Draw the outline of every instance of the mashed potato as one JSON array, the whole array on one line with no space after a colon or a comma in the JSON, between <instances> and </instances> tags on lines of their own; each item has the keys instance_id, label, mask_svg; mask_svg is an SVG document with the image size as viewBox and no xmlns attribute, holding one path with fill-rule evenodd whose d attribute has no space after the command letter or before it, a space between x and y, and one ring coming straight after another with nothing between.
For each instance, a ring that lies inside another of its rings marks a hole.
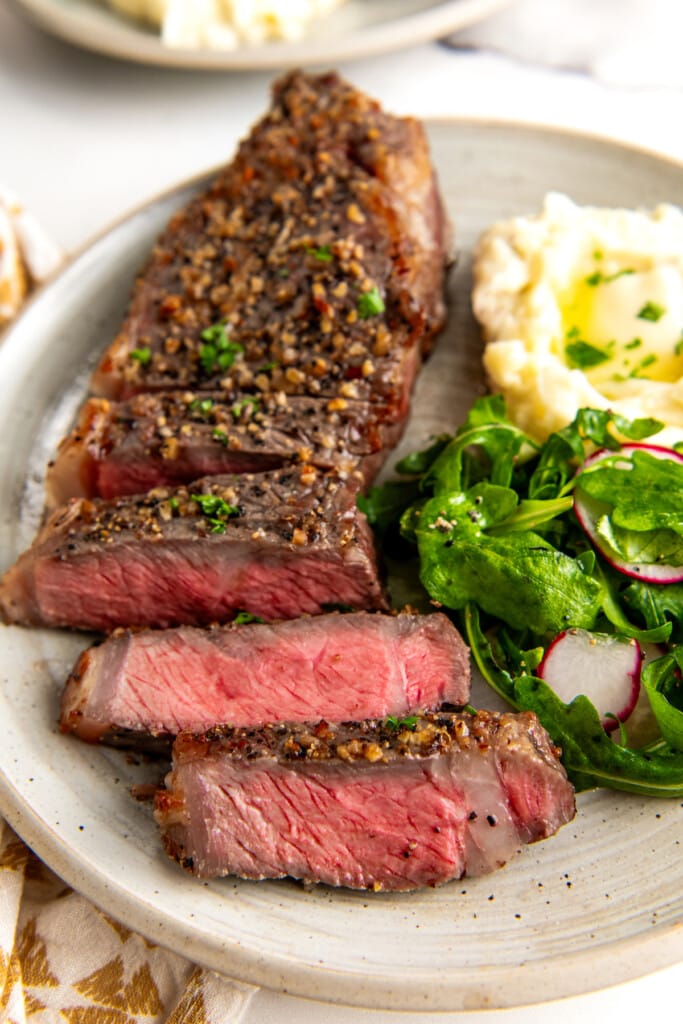
<instances>
[{"instance_id":1,"label":"mashed potato","mask_svg":"<svg viewBox=\"0 0 683 1024\"><path fill-rule=\"evenodd\" d=\"M293 40L299 38L310 20L326 13L339 4L342 0L108 0L110 6L125 14L145 21L160 28L163 42L170 47L225 49L232 49L244 43L255 44L275 39Z\"/></svg>"},{"instance_id":2,"label":"mashed potato","mask_svg":"<svg viewBox=\"0 0 683 1024\"><path fill-rule=\"evenodd\" d=\"M672 444L683 441L683 212L672 206L661 205L650 213L616 209L580 208L563 195L549 194L538 217L518 217L495 225L482 236L475 251L473 306L487 342L483 361L492 389L505 395L511 419L539 441L571 420L580 407L610 408L629 418L654 417L665 422L667 429L656 436L657 443Z\"/></svg>"}]
</instances>

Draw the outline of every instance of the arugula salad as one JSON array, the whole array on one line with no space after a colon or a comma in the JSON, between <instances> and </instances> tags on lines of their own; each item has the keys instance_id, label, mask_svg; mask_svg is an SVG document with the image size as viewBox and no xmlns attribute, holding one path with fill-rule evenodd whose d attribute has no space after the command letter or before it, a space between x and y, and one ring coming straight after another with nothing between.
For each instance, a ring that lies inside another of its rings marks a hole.
<instances>
[{"instance_id":1,"label":"arugula salad","mask_svg":"<svg viewBox=\"0 0 683 1024\"><path fill-rule=\"evenodd\" d=\"M572 423L539 446L508 420L502 398L495 396L478 400L455 436L440 435L427 449L404 458L395 468L401 479L373 488L359 503L373 525L387 540L398 533L418 556L420 580L433 603L457 617L482 676L514 709L534 711L561 750L564 765L577 790L603 786L661 797L683 797L683 454L655 446L661 423L648 419L628 421L607 411L582 409ZM651 732L646 743L631 727L634 709L645 704Z\"/></svg>"}]
</instances>

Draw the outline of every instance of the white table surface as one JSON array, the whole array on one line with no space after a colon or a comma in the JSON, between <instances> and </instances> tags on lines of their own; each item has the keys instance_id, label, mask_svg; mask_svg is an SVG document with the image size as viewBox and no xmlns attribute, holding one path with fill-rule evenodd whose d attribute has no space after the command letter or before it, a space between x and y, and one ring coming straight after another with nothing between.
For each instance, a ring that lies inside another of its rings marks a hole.
<instances>
[{"instance_id":1,"label":"white table surface","mask_svg":"<svg viewBox=\"0 0 683 1024\"><path fill-rule=\"evenodd\" d=\"M124 213L170 185L228 159L239 137L265 108L271 75L179 72L128 65L78 51L26 25L0 1L0 181L17 192L53 236L67 251L74 251ZM340 70L358 86L377 96L391 111L426 116L472 116L566 126L625 140L683 160L682 93L673 90L611 90L580 74L548 71L487 54L452 51L436 44L342 66ZM683 964L622 986L586 996L520 1010L450 1014L402 1014L344 1009L261 991L253 999L244 1024L397 1024L427 1022L522 1024L619 1021L627 1023L667 1013L675 1021L683 983Z\"/></svg>"}]
</instances>

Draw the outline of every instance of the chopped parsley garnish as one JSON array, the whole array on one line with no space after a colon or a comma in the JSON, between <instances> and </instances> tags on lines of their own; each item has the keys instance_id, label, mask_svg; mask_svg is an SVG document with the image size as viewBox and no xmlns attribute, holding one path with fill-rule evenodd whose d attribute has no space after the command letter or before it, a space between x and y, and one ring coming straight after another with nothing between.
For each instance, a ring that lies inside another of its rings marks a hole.
<instances>
[{"instance_id":1,"label":"chopped parsley garnish","mask_svg":"<svg viewBox=\"0 0 683 1024\"><path fill-rule=\"evenodd\" d=\"M199 505L201 511L211 526L211 533L224 533L226 529L226 524L229 519L239 515L240 511L238 507L228 504L221 496L213 495L191 494L190 499Z\"/></svg>"},{"instance_id":2,"label":"chopped parsley garnish","mask_svg":"<svg viewBox=\"0 0 683 1024\"><path fill-rule=\"evenodd\" d=\"M357 305L358 313L361 319L366 319L384 312L386 307L376 286L369 291L362 293L358 296Z\"/></svg>"},{"instance_id":3,"label":"chopped parsley garnish","mask_svg":"<svg viewBox=\"0 0 683 1024\"><path fill-rule=\"evenodd\" d=\"M317 260L321 262L330 262L333 258L333 254L330 245L324 245L326 246L314 247L307 247L306 250L307 254L312 256Z\"/></svg>"},{"instance_id":4,"label":"chopped parsley garnish","mask_svg":"<svg viewBox=\"0 0 683 1024\"><path fill-rule=\"evenodd\" d=\"M232 414L235 419L239 419L246 408L251 407L253 413L258 409L260 402L259 396L247 396L242 399L237 401L232 405L231 410Z\"/></svg>"},{"instance_id":5,"label":"chopped parsley garnish","mask_svg":"<svg viewBox=\"0 0 683 1024\"><path fill-rule=\"evenodd\" d=\"M205 417L209 414L213 407L213 400L209 398L200 399L198 398L191 401L189 408L191 412L197 412Z\"/></svg>"},{"instance_id":6,"label":"chopped parsley garnish","mask_svg":"<svg viewBox=\"0 0 683 1024\"><path fill-rule=\"evenodd\" d=\"M608 353L582 340L569 342L565 347L565 354L568 365L572 368L586 369L597 366L609 360L610 357Z\"/></svg>"},{"instance_id":7,"label":"chopped parsley garnish","mask_svg":"<svg viewBox=\"0 0 683 1024\"><path fill-rule=\"evenodd\" d=\"M398 731L400 729L404 728L414 730L417 724L418 718L416 715L412 715L400 719L395 716L387 716L385 720L385 725Z\"/></svg>"},{"instance_id":8,"label":"chopped parsley garnish","mask_svg":"<svg viewBox=\"0 0 683 1024\"><path fill-rule=\"evenodd\" d=\"M657 356L653 354L649 354L643 358L629 374L629 378L635 378L640 376L641 372L654 364L657 360Z\"/></svg>"},{"instance_id":9,"label":"chopped parsley garnish","mask_svg":"<svg viewBox=\"0 0 683 1024\"><path fill-rule=\"evenodd\" d=\"M264 373L269 372L278 367L279 363L275 361L271 361L263 364L263 365L257 368L257 373Z\"/></svg>"},{"instance_id":10,"label":"chopped parsley garnish","mask_svg":"<svg viewBox=\"0 0 683 1024\"><path fill-rule=\"evenodd\" d=\"M227 341L226 323L224 319L202 330L201 335L202 340L211 343L215 343L220 345L223 341Z\"/></svg>"},{"instance_id":11,"label":"chopped parsley garnish","mask_svg":"<svg viewBox=\"0 0 683 1024\"><path fill-rule=\"evenodd\" d=\"M638 338L634 338L634 339L625 345L624 348L627 350L631 350L636 349L642 346L642 339Z\"/></svg>"},{"instance_id":12,"label":"chopped parsley garnish","mask_svg":"<svg viewBox=\"0 0 683 1024\"><path fill-rule=\"evenodd\" d=\"M177 511L179 508L179 503L176 497L171 497L168 502L168 503L172 510Z\"/></svg>"},{"instance_id":13,"label":"chopped parsley garnish","mask_svg":"<svg viewBox=\"0 0 683 1024\"><path fill-rule=\"evenodd\" d=\"M205 343L199 347L199 360L204 371L208 376L218 370L224 371L233 365L237 356L245 351L240 344L230 341L227 333L225 321L220 321L201 332L201 338Z\"/></svg>"},{"instance_id":14,"label":"chopped parsley garnish","mask_svg":"<svg viewBox=\"0 0 683 1024\"><path fill-rule=\"evenodd\" d=\"M636 315L640 319L656 323L666 314L666 308L655 302L647 301Z\"/></svg>"},{"instance_id":15,"label":"chopped parsley garnish","mask_svg":"<svg viewBox=\"0 0 683 1024\"><path fill-rule=\"evenodd\" d=\"M573 326L567 330L566 335L567 340L572 340L580 338L580 331L577 326Z\"/></svg>"},{"instance_id":16,"label":"chopped parsley garnish","mask_svg":"<svg viewBox=\"0 0 683 1024\"><path fill-rule=\"evenodd\" d=\"M213 439L218 440L225 447L227 446L229 439L227 433L223 430L219 428L215 428L212 433Z\"/></svg>"},{"instance_id":17,"label":"chopped parsley garnish","mask_svg":"<svg viewBox=\"0 0 683 1024\"><path fill-rule=\"evenodd\" d=\"M130 351L130 358L139 362L143 366L148 365L151 359L151 348L146 346L147 347L136 348Z\"/></svg>"},{"instance_id":18,"label":"chopped parsley garnish","mask_svg":"<svg viewBox=\"0 0 683 1024\"><path fill-rule=\"evenodd\" d=\"M681 336L675 346L674 350L674 354L677 356L683 355L683 330Z\"/></svg>"},{"instance_id":19,"label":"chopped parsley garnish","mask_svg":"<svg viewBox=\"0 0 683 1024\"><path fill-rule=\"evenodd\" d=\"M239 611L233 620L234 624L263 623L265 620L259 616L250 613L245 611Z\"/></svg>"},{"instance_id":20,"label":"chopped parsley garnish","mask_svg":"<svg viewBox=\"0 0 683 1024\"><path fill-rule=\"evenodd\" d=\"M634 268L625 268L606 276L602 271L598 270L589 275L585 279L585 283L593 288L598 285L612 282L623 276L635 274Z\"/></svg>"}]
</instances>

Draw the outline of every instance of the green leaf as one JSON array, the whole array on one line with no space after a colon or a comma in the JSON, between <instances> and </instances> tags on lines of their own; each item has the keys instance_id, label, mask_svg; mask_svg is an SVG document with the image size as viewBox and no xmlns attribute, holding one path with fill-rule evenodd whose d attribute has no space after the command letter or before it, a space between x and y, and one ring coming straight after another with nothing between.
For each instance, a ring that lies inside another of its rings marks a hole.
<instances>
[{"instance_id":1,"label":"green leaf","mask_svg":"<svg viewBox=\"0 0 683 1024\"><path fill-rule=\"evenodd\" d=\"M386 307L377 287L375 286L370 290L359 295L357 301L357 308L358 314L361 319L368 319L384 312Z\"/></svg>"},{"instance_id":2,"label":"green leaf","mask_svg":"<svg viewBox=\"0 0 683 1024\"><path fill-rule=\"evenodd\" d=\"M227 341L226 320L221 320L216 323L202 330L200 334L201 339L207 342L219 344Z\"/></svg>"},{"instance_id":3,"label":"green leaf","mask_svg":"<svg viewBox=\"0 0 683 1024\"><path fill-rule=\"evenodd\" d=\"M641 676L652 709L664 738L672 748L683 752L683 678L681 670L683 666L683 648L675 648L671 653L650 662L645 667Z\"/></svg>"},{"instance_id":4,"label":"green leaf","mask_svg":"<svg viewBox=\"0 0 683 1024\"><path fill-rule=\"evenodd\" d=\"M210 524L212 533L224 533L226 529L226 524L229 519L240 515L240 509L228 503L218 495L208 494L191 494L190 499L198 504L199 508Z\"/></svg>"},{"instance_id":5,"label":"green leaf","mask_svg":"<svg viewBox=\"0 0 683 1024\"><path fill-rule=\"evenodd\" d=\"M422 490L433 489L435 494L466 490L474 481L485 478L494 484L506 487L510 485L520 451L530 441L523 432L509 424L464 425L453 440L443 449L426 474L422 483Z\"/></svg>"},{"instance_id":6,"label":"green leaf","mask_svg":"<svg viewBox=\"0 0 683 1024\"><path fill-rule=\"evenodd\" d=\"M528 675L516 680L514 686L515 697L520 707L535 712L555 743L561 747L563 763L577 790L601 786L653 796L683 798L683 755L665 748L664 752L655 754L629 750L613 742L603 728L597 711L588 698L579 695L569 704L564 704L544 681Z\"/></svg>"},{"instance_id":7,"label":"green leaf","mask_svg":"<svg viewBox=\"0 0 683 1024\"><path fill-rule=\"evenodd\" d=\"M661 431L664 426L663 422L653 418L638 418L630 421L616 414L613 417L614 426L621 435L629 440L635 441L639 441L651 436Z\"/></svg>"},{"instance_id":8,"label":"green leaf","mask_svg":"<svg viewBox=\"0 0 683 1024\"><path fill-rule=\"evenodd\" d=\"M206 418L208 417L213 407L214 403L211 398L203 398L205 399L195 398L190 404L189 408L191 412L197 413Z\"/></svg>"},{"instance_id":9,"label":"green leaf","mask_svg":"<svg viewBox=\"0 0 683 1024\"><path fill-rule=\"evenodd\" d=\"M678 566L683 565L683 538L671 530L666 529L637 531L622 529L615 525L610 516L606 515L600 518L596 524L596 531L606 552L616 558L633 564L645 566L652 565L665 565Z\"/></svg>"},{"instance_id":10,"label":"green leaf","mask_svg":"<svg viewBox=\"0 0 683 1024\"><path fill-rule=\"evenodd\" d=\"M146 346L147 347L136 348L130 351L130 358L138 362L143 366L147 366L151 359L151 348Z\"/></svg>"},{"instance_id":11,"label":"green leaf","mask_svg":"<svg viewBox=\"0 0 683 1024\"><path fill-rule=\"evenodd\" d=\"M423 475L431 466L437 457L451 440L451 435L443 434L436 438L428 448L409 454L397 463L395 467L396 472L402 475Z\"/></svg>"},{"instance_id":12,"label":"green leaf","mask_svg":"<svg viewBox=\"0 0 683 1024\"><path fill-rule=\"evenodd\" d=\"M499 538L485 531L500 518L504 520L511 511L516 499L514 492L492 487L480 486L465 494L449 499L436 497L423 506L416 532L421 563L420 578L431 598L457 611L473 600L482 609L516 628L527 628L539 634L558 632L569 624L589 628L593 626L601 606L602 590L601 585L584 573L579 562L556 549L533 531L513 532ZM474 523L470 518L470 511L478 517ZM449 522L457 524L448 529Z\"/></svg>"},{"instance_id":13,"label":"green leaf","mask_svg":"<svg viewBox=\"0 0 683 1024\"><path fill-rule=\"evenodd\" d=\"M543 524L554 519L573 507L573 499L570 495L564 498L557 498L553 500L535 500L523 499L512 514L506 519L491 528L490 534L498 536L521 530L534 530Z\"/></svg>"},{"instance_id":14,"label":"green leaf","mask_svg":"<svg viewBox=\"0 0 683 1024\"><path fill-rule=\"evenodd\" d=\"M647 583L637 579L628 584L621 596L623 604L641 616L647 628L653 630L668 626L672 641L683 642L683 583L659 584Z\"/></svg>"},{"instance_id":15,"label":"green leaf","mask_svg":"<svg viewBox=\"0 0 683 1024\"><path fill-rule=\"evenodd\" d=\"M332 261L333 257L333 253L331 248L328 244L324 246L314 247L307 247L306 250L307 254L311 256L318 261L326 263Z\"/></svg>"},{"instance_id":16,"label":"green leaf","mask_svg":"<svg viewBox=\"0 0 683 1024\"><path fill-rule=\"evenodd\" d=\"M643 306L638 313L637 317L644 320L652 322L658 322L666 313L666 308L655 302L647 301Z\"/></svg>"},{"instance_id":17,"label":"green leaf","mask_svg":"<svg viewBox=\"0 0 683 1024\"><path fill-rule=\"evenodd\" d=\"M603 584L603 613L609 622L615 627L616 631L627 637L635 639L642 644L658 644L666 642L672 634L672 623L664 617L644 617L647 628L643 629L633 623L626 615L622 605L626 591L622 593L620 589L623 585L624 579L623 575L600 565L597 561L592 570L594 576Z\"/></svg>"},{"instance_id":18,"label":"green leaf","mask_svg":"<svg viewBox=\"0 0 683 1024\"><path fill-rule=\"evenodd\" d=\"M396 730L403 729L414 730L417 724L418 718L417 714L398 719L396 716L387 716L384 721L385 725Z\"/></svg>"},{"instance_id":19,"label":"green leaf","mask_svg":"<svg viewBox=\"0 0 683 1024\"><path fill-rule=\"evenodd\" d=\"M496 693L517 709L514 691L514 679L504 666L504 659L499 660L495 657L490 639L486 637L482 629L479 610L475 604L470 602L465 606L463 619L466 638L476 665L483 677Z\"/></svg>"},{"instance_id":20,"label":"green leaf","mask_svg":"<svg viewBox=\"0 0 683 1024\"><path fill-rule=\"evenodd\" d=\"M491 641L482 631L477 608L469 605L465 612L464 623L467 640L478 668L495 691L517 709L534 711L556 745L561 748L563 764L578 790L601 786L655 796L680 798L683 794L683 756L660 744L657 753L629 750L613 742L604 730L597 711L587 697L579 696L569 705L563 703L545 682L527 673L516 677L508 672L494 652Z\"/></svg>"},{"instance_id":21,"label":"green leaf","mask_svg":"<svg viewBox=\"0 0 683 1024\"><path fill-rule=\"evenodd\" d=\"M461 430L462 431L489 424L503 424L509 426L513 426L507 415L505 400L501 395L483 396L476 400L470 409Z\"/></svg>"},{"instance_id":22,"label":"green leaf","mask_svg":"<svg viewBox=\"0 0 683 1024\"><path fill-rule=\"evenodd\" d=\"M231 408L231 412L234 418L239 420L246 409L251 408L252 413L258 410L260 403L260 398L257 396L246 396L241 399L234 402Z\"/></svg>"},{"instance_id":23,"label":"green leaf","mask_svg":"<svg viewBox=\"0 0 683 1024\"><path fill-rule=\"evenodd\" d=\"M565 345L565 356L568 364L571 368L588 369L602 364L610 359L610 354L582 340L570 342Z\"/></svg>"},{"instance_id":24,"label":"green leaf","mask_svg":"<svg viewBox=\"0 0 683 1024\"><path fill-rule=\"evenodd\" d=\"M262 624L265 620L258 616L245 611L239 611L233 620L234 624L238 625L242 624L257 623Z\"/></svg>"},{"instance_id":25,"label":"green leaf","mask_svg":"<svg viewBox=\"0 0 683 1024\"><path fill-rule=\"evenodd\" d=\"M366 516L370 524L381 532L398 523L403 513L419 495L419 481L390 481L380 486L370 488L367 495L359 494L357 498L357 506Z\"/></svg>"},{"instance_id":26,"label":"green leaf","mask_svg":"<svg viewBox=\"0 0 683 1024\"><path fill-rule=\"evenodd\" d=\"M201 332L200 337L206 343L199 347L198 353L200 363L205 374L210 375L219 370L224 371L233 365L237 356L243 353L244 349L240 344L230 340L228 336L225 321L221 321L206 328Z\"/></svg>"},{"instance_id":27,"label":"green leaf","mask_svg":"<svg viewBox=\"0 0 683 1024\"><path fill-rule=\"evenodd\" d=\"M577 490L612 509L610 519L614 526L627 530L641 531L669 529L683 536L683 463L676 459L657 458L645 450L637 450L608 458L582 471L577 480Z\"/></svg>"}]
</instances>

